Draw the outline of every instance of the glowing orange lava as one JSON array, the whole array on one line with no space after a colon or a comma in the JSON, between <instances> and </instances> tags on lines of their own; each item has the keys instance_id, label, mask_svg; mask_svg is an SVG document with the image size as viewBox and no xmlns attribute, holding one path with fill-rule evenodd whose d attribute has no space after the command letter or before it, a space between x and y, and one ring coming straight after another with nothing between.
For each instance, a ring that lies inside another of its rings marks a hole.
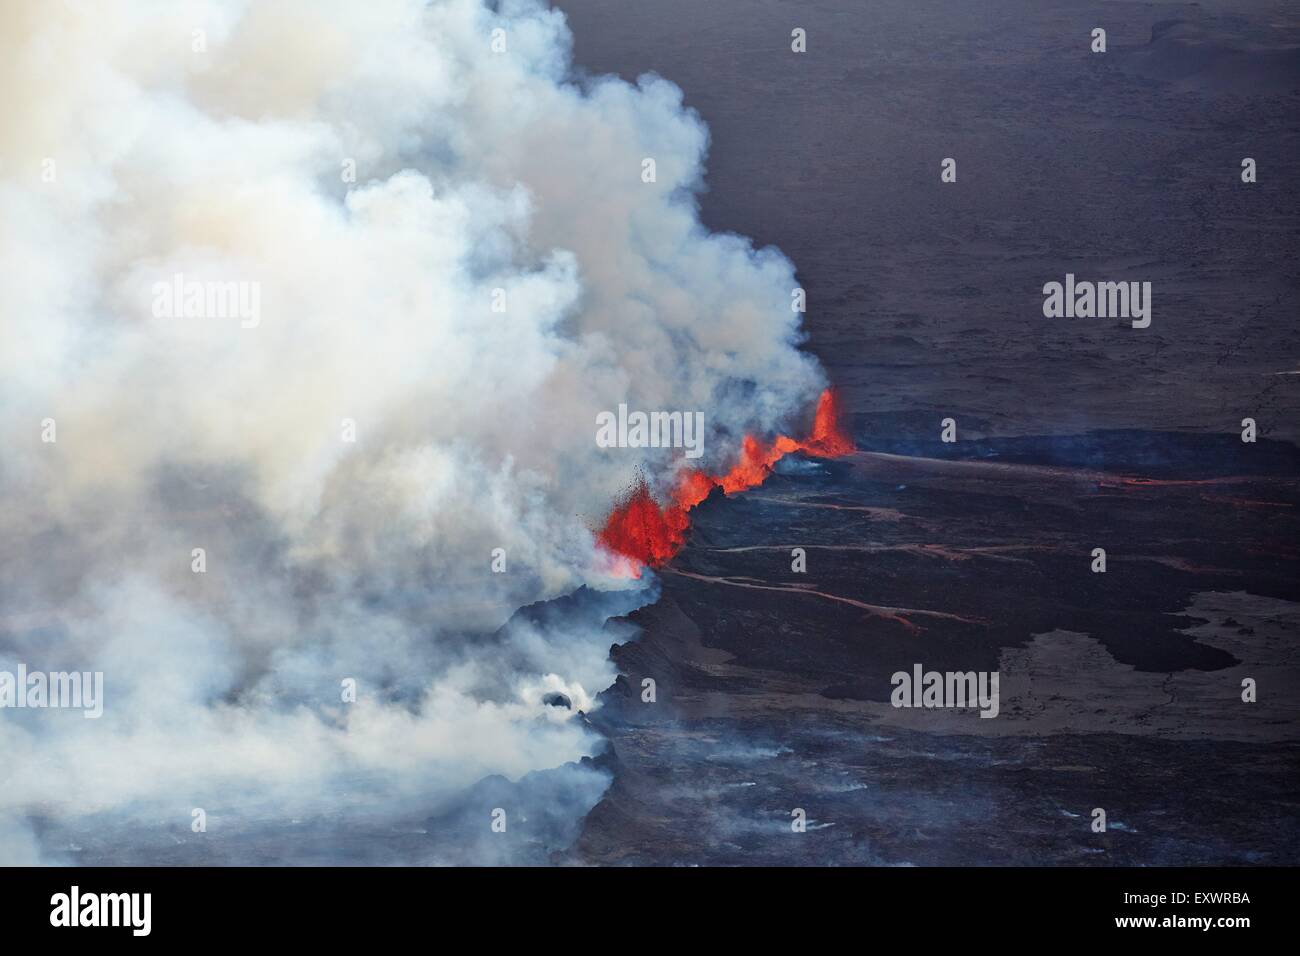
<instances>
[{"instance_id":1,"label":"glowing orange lava","mask_svg":"<svg viewBox=\"0 0 1300 956\"><path fill-rule=\"evenodd\" d=\"M788 454L798 451L817 457L837 457L854 451L853 441L840 424L841 406L836 392L828 388L819 399L810 436L802 441L782 435L767 445L753 436L745 436L738 462L725 474L714 476L698 470L682 472L667 502L657 502L642 478L613 509L598 537L599 544L614 558L614 573L638 577L643 566L660 567L684 547L690 510L704 500L716 486L729 495L753 487L765 481L775 464Z\"/></svg>"}]
</instances>

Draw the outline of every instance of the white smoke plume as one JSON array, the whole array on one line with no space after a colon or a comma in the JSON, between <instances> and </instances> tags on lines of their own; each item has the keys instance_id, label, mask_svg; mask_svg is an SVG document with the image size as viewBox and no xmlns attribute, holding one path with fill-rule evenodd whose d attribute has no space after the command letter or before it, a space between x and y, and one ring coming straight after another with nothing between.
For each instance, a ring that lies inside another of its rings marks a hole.
<instances>
[{"instance_id":1,"label":"white smoke plume","mask_svg":"<svg viewBox=\"0 0 1300 956\"><path fill-rule=\"evenodd\" d=\"M800 351L792 265L778 252L704 230L696 213L708 132L669 81L577 77L563 15L534 0L232 0L0 1L0 435L0 669L104 671L104 717L89 721L74 711L0 709L0 862L77 862L63 838L176 821L187 840L219 840L221 827L191 834L191 807L237 827L299 814L393 818L436 806L491 774L513 779L590 755L597 742L574 715L614 678L599 620L496 631L518 607L587 587L610 590L592 533L638 468L660 480L676 466L672 450L597 448L596 413L618 407L706 412L705 465L724 466L743 432L795 431L824 383L814 362ZM255 283L258 318L158 314L159 283ZM581 815L605 783L591 770L592 785L566 788ZM343 679L357 681L358 701L341 702ZM556 691L572 700L573 712L543 702ZM192 571L194 548L205 549L206 573Z\"/></svg>"}]
</instances>

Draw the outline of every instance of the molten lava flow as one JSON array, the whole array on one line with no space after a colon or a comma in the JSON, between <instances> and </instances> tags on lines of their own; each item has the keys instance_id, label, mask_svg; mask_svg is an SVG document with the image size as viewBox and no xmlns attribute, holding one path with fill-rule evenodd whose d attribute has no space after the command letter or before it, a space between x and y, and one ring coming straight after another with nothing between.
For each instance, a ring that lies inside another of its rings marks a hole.
<instances>
[{"instance_id":1,"label":"molten lava flow","mask_svg":"<svg viewBox=\"0 0 1300 956\"><path fill-rule=\"evenodd\" d=\"M771 472L772 467L787 454L798 451L817 457L837 457L854 451L853 441L840 425L840 403L836 393L828 388L819 399L810 436L804 442L780 435L769 446L752 436L745 436L738 462L725 474L716 476L697 470L685 471L680 475L668 501L662 504L655 500L644 480L640 480L614 508L598 538L598 542L614 559L614 573L639 577L642 566L660 567L684 546L690 510L705 499L715 487L721 487L725 493L732 494L761 484Z\"/></svg>"}]
</instances>

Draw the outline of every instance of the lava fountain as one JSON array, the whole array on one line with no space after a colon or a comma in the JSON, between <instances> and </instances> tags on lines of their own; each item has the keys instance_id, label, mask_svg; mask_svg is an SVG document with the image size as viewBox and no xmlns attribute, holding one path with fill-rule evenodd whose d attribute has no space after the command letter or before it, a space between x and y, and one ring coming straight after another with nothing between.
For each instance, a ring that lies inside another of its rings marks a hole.
<instances>
[{"instance_id":1,"label":"lava fountain","mask_svg":"<svg viewBox=\"0 0 1300 956\"><path fill-rule=\"evenodd\" d=\"M782 435L768 444L749 434L743 439L739 460L728 472L714 476L695 468L681 473L666 502L657 501L642 478L615 506L598 536L598 543L614 560L614 573L639 577L644 566L661 567L684 546L689 525L689 512L718 486L729 495L764 483L775 464L788 454L795 452L826 458L838 457L854 451L853 441L840 423L841 406L837 393L829 388L819 397L811 433L807 439L799 440Z\"/></svg>"}]
</instances>

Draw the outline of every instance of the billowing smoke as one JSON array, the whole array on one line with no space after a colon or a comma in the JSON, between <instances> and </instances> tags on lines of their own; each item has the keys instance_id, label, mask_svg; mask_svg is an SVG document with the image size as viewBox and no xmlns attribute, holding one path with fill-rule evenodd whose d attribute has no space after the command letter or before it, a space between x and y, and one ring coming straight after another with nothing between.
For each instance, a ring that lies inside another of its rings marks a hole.
<instances>
[{"instance_id":1,"label":"billowing smoke","mask_svg":"<svg viewBox=\"0 0 1300 956\"><path fill-rule=\"evenodd\" d=\"M680 449L597 446L596 415L618 407L705 413L704 464L725 469L746 433L798 432L824 382L798 344L792 265L778 253L702 229L695 210L708 133L669 81L575 77L563 15L534 0L381 0L369 3L313 0L178 0L53 4L0 1L0 408L0 671L103 671L103 717L50 709L0 709L0 862L73 861L96 833L107 860L149 828L172 827L189 842L288 818L389 821L433 817L486 778L512 781L582 759L598 746L578 714L612 679L604 615L552 616L498 630L518 608L587 587L590 594L649 583L612 581L592 531L639 470L662 488L683 465ZM580 816L599 797L605 779L584 764L554 787ZM208 833L192 833L192 808L208 814ZM490 805L466 810L488 832ZM644 590L608 614L649 599Z\"/></svg>"}]
</instances>

